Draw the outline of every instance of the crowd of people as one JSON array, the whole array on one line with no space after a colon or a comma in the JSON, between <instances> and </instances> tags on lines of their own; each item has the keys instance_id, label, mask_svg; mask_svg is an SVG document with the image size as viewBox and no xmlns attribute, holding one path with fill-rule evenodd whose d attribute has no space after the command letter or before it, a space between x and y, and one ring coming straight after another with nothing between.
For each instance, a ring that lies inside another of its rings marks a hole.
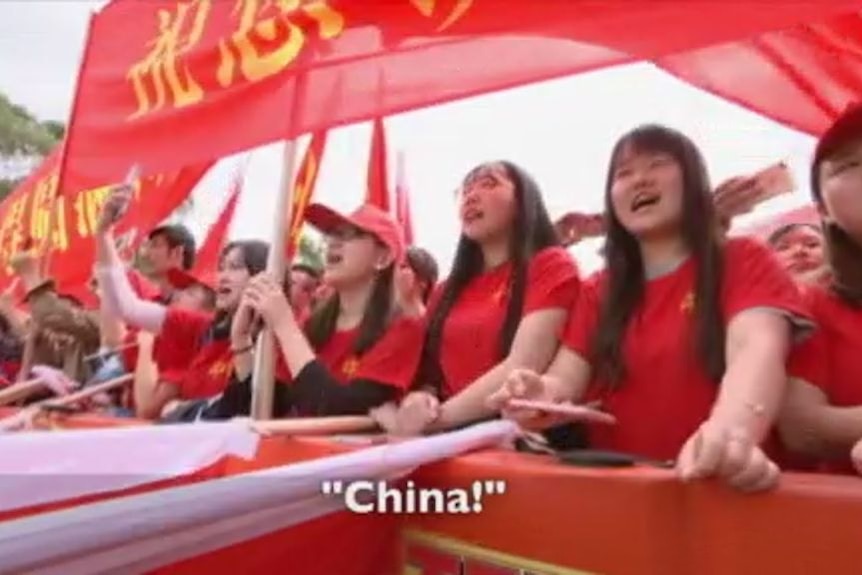
<instances>
[{"instance_id":1,"label":"crowd of people","mask_svg":"<svg viewBox=\"0 0 862 575\"><path fill-rule=\"evenodd\" d=\"M607 450L674 464L681 479L715 478L746 492L774 487L781 468L849 472L862 453L862 375L854 356L862 351L862 107L852 107L820 138L811 170L811 188L823 226L800 223L780 227L764 242L727 233L731 220L757 191L755 181L740 177L713 188L702 153L686 135L660 125L641 125L619 139L611 154L606 181L604 218L566 216L554 224L546 209L539 184L521 167L508 161L484 163L466 174L458 193L461 234L448 277L440 282L435 258L417 246L404 246L402 229L390 215L368 204L346 215L316 203L308 207L305 221L326 236L324 269L296 264L283 279L266 273L269 245L255 240L228 243L213 278L194 276L195 240L182 225L153 229L143 250L149 277L132 269L116 250L112 229L131 197L128 187L116 187L104 206L98 229L93 285L101 305L90 311L57 291L32 254L19 254L12 263L27 293L22 307L7 291L0 300L0 359L8 381L30 377L38 366L60 370L71 380L92 383L133 372L135 380L126 393L101 398L101 407L114 415L175 422L249 415L256 338L268 326L278 345L274 410L276 417L371 414L386 432L406 436L451 429L503 415L540 434L552 448ZM565 246L597 228L605 237L605 269L584 278ZM616 423L593 423L516 402L523 399L563 405L588 405L612 415Z\"/></svg>"}]
</instances>

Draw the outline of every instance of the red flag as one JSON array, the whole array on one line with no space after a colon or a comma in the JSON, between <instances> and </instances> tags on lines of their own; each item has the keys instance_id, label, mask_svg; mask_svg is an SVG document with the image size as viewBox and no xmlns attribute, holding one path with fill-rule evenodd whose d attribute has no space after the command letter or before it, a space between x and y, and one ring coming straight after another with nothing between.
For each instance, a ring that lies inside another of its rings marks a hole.
<instances>
[{"instance_id":1,"label":"red flag","mask_svg":"<svg viewBox=\"0 0 862 575\"><path fill-rule=\"evenodd\" d=\"M131 161L140 162L146 174L223 156L269 142L484 93L640 59L649 59L739 40L860 9L860 0L776 0L772 2L585 2L569 0L535 0L513 3L502 11L500 2L485 0L293 0L288 2L191 0L114 0L95 19L69 131L68 165L78 176L111 182L121 180ZM319 106L344 77L351 93L329 106ZM707 65L732 66L733 62L713 61Z\"/></svg>"},{"instance_id":2,"label":"red flag","mask_svg":"<svg viewBox=\"0 0 862 575\"><path fill-rule=\"evenodd\" d=\"M411 212L410 205L409 190L406 180L405 160L403 152L399 152L397 161L396 172L396 217L403 229L406 245L413 245L414 241Z\"/></svg>"},{"instance_id":3,"label":"red flag","mask_svg":"<svg viewBox=\"0 0 862 575\"><path fill-rule=\"evenodd\" d=\"M377 117L374 121L371 141L367 179L366 203L376 206L385 211L390 211L390 196L388 184L387 159L387 150L385 128L382 118Z\"/></svg>"},{"instance_id":4,"label":"red flag","mask_svg":"<svg viewBox=\"0 0 862 575\"><path fill-rule=\"evenodd\" d=\"M244 170L238 170L233 180L228 200L218 218L209 229L205 240L197 254L193 274L197 277L203 277L207 274L214 272L218 269L219 257L226 242L230 225L233 219L237 204L242 191L244 174Z\"/></svg>"},{"instance_id":5,"label":"red flag","mask_svg":"<svg viewBox=\"0 0 862 575\"><path fill-rule=\"evenodd\" d=\"M95 256L93 236L102 206L110 190L109 186L97 187L60 196L54 201L60 158L59 147L45 159L41 165L0 204L0 286L8 283L13 273L9 265L10 256L23 249L27 240L37 246L43 244L50 234L53 253L50 273L62 290L71 293L82 293L91 275ZM117 239L128 247L135 247L148 231L171 214L189 195L197 183L209 168L210 163L183 169L173 174L161 174L143 178L136 182L134 199L127 213L117 226Z\"/></svg>"},{"instance_id":6,"label":"red flag","mask_svg":"<svg viewBox=\"0 0 862 575\"><path fill-rule=\"evenodd\" d=\"M862 76L858 74L862 47L862 20L857 12L826 21L767 34L749 41L715 46L660 59L656 63L665 70L694 85L795 128L813 134L819 134L843 111L847 104L862 99Z\"/></svg>"},{"instance_id":7,"label":"red flag","mask_svg":"<svg viewBox=\"0 0 862 575\"><path fill-rule=\"evenodd\" d=\"M291 204L291 219L288 236L287 249L287 256L290 260L298 252L306 210L311 200L325 149L328 132L324 131L313 134L305 155L295 178Z\"/></svg>"}]
</instances>

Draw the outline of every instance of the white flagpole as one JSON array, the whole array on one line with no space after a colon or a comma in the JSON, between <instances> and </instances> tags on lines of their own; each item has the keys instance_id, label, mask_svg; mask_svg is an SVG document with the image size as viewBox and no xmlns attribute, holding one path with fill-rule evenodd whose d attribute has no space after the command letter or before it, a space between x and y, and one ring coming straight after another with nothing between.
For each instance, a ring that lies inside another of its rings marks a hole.
<instances>
[{"instance_id":1,"label":"white flagpole","mask_svg":"<svg viewBox=\"0 0 862 575\"><path fill-rule=\"evenodd\" d=\"M283 278L286 270L285 259L285 241L292 215L292 192L296 158L296 140L287 140L284 145L280 189L275 208L272 238L267 267L268 272L277 278ZM266 327L259 337L256 345L255 362L252 384L251 417L256 420L271 420L274 395L275 375L276 343L272 330Z\"/></svg>"}]
</instances>

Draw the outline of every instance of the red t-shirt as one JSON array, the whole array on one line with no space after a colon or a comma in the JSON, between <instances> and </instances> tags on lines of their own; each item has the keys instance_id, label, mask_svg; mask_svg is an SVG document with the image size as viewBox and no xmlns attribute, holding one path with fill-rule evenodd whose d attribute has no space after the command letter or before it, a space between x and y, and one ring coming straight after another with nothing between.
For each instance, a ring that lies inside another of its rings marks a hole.
<instances>
[{"instance_id":1,"label":"red t-shirt","mask_svg":"<svg viewBox=\"0 0 862 575\"><path fill-rule=\"evenodd\" d=\"M360 356L353 354L353 347L359 332L358 328L336 332L315 351L318 361L326 367L337 381L346 385L350 380L363 379L390 385L401 391L406 390L412 382L419 364L424 336L424 324L420 319L402 317L393 321L384 334L373 346ZM280 354L277 376L281 383L290 383L291 376Z\"/></svg>"},{"instance_id":2,"label":"red t-shirt","mask_svg":"<svg viewBox=\"0 0 862 575\"><path fill-rule=\"evenodd\" d=\"M789 375L807 382L822 390L831 405L838 407L854 407L862 405L862 362L858 359L862 353L862 308L853 308L833 293L824 289L812 288L806 291L806 300L818 326L813 335L794 350L789 367ZM844 460L824 463L823 468L827 471L846 473L855 473L849 457Z\"/></svg>"},{"instance_id":3,"label":"red t-shirt","mask_svg":"<svg viewBox=\"0 0 862 575\"><path fill-rule=\"evenodd\" d=\"M616 391L609 390L605 382L594 379L590 384L585 401L601 399L603 408L616 416L619 422L613 426L591 426L590 432L591 445L596 448L622 451L662 460L674 459L685 442L707 418L718 393L718 383L710 379L703 369L696 346L697 338L693 321L695 274L694 260L689 259L673 272L647 282L642 303L634 313L624 337L622 350L626 374ZM807 317L798 290L767 248L752 240L740 238L728 240L724 248L724 274L721 293L721 304L725 327L739 312L758 307L778 308L796 316ZM583 285L581 294L566 330L564 344L590 362L592 339L596 330L605 275L601 272Z\"/></svg>"},{"instance_id":4,"label":"red t-shirt","mask_svg":"<svg viewBox=\"0 0 862 575\"><path fill-rule=\"evenodd\" d=\"M444 395L451 396L463 389L502 360L499 351L499 335L503 327L509 299L509 288L513 267L509 262L473 278L461 292L445 320L438 359L444 378ZM529 263L522 317L537 311L557 308L569 310L577 297L580 284L577 267L571 256L562 247L549 247L536 254ZM432 313L443 289L438 288L430 306L429 317Z\"/></svg>"},{"instance_id":5,"label":"red t-shirt","mask_svg":"<svg viewBox=\"0 0 862 575\"><path fill-rule=\"evenodd\" d=\"M213 319L212 315L179 308L169 307L160 335L160 345L165 349L171 349L175 357L184 356L190 358L182 366L165 369L159 363L159 381L178 385L180 399L187 400L213 397L221 393L225 388L233 372L233 355L231 351L229 336L217 337L212 334Z\"/></svg>"}]
</instances>

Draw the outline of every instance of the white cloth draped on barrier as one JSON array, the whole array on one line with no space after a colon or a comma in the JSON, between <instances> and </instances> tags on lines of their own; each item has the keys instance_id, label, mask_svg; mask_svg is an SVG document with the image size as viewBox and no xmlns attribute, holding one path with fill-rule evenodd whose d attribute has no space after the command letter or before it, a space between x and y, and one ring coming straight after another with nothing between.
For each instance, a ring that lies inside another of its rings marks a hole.
<instances>
[{"instance_id":1,"label":"white cloth draped on barrier","mask_svg":"<svg viewBox=\"0 0 862 575\"><path fill-rule=\"evenodd\" d=\"M0 524L0 572L76 575L81 574L140 573L322 516L343 507L341 498L321 494L323 480L386 479L400 476L422 465L480 448L497 445L514 437L518 432L517 425L507 421L494 421L458 431L425 438L419 438L259 471L95 503Z\"/></svg>"},{"instance_id":2,"label":"white cloth draped on barrier","mask_svg":"<svg viewBox=\"0 0 862 575\"><path fill-rule=\"evenodd\" d=\"M250 459L256 452L260 436L251 430L247 421L147 426L43 432L22 432L0 436L0 512L125 489L189 474L206 467L229 455Z\"/></svg>"}]
</instances>

